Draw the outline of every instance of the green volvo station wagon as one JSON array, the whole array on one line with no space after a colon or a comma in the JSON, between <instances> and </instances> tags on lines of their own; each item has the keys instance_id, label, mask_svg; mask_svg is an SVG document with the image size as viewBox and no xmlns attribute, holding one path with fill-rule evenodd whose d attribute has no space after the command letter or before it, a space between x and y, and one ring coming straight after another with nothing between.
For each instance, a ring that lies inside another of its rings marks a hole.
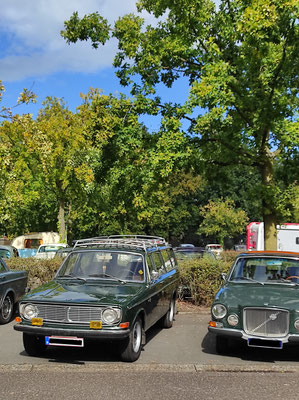
<instances>
[{"instance_id":1,"label":"green volvo station wagon","mask_svg":"<svg viewBox=\"0 0 299 400\"><path fill-rule=\"evenodd\" d=\"M86 239L77 241L73 249L62 264L53 280L27 294L19 303L20 321L14 326L15 330L23 332L23 344L28 355L37 356L45 353L49 346L64 346L83 347L86 341L93 341L94 345L100 340L115 340L119 348L120 357L123 361L132 362L139 358L142 347L145 343L145 332L158 321L165 328L170 328L173 324L179 279L176 259L172 247L161 237L133 235L129 236L113 235L114 236Z\"/></svg>"},{"instance_id":2,"label":"green volvo station wagon","mask_svg":"<svg viewBox=\"0 0 299 400\"><path fill-rule=\"evenodd\" d=\"M248 346L255 347L282 349L285 344L292 343L299 345L299 253L291 252L274 252L259 251L243 253L238 255L228 275L223 277L225 282L218 292L211 307L211 319L208 330L216 335L216 352L221 353L226 353L237 339L246 341Z\"/></svg>"}]
</instances>

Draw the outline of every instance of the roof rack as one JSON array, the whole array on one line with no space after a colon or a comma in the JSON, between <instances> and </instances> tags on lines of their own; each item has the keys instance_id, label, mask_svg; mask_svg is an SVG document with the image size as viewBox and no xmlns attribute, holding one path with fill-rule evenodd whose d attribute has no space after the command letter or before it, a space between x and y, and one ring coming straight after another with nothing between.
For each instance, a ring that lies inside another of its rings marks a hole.
<instances>
[{"instance_id":1,"label":"roof rack","mask_svg":"<svg viewBox=\"0 0 299 400\"><path fill-rule=\"evenodd\" d=\"M75 242L74 248L81 247L101 246L102 247L129 247L141 249L145 250L151 248L157 248L161 246L165 246L167 243L163 237L142 235L111 235L109 236L103 236L85 239L79 240Z\"/></svg>"}]
</instances>

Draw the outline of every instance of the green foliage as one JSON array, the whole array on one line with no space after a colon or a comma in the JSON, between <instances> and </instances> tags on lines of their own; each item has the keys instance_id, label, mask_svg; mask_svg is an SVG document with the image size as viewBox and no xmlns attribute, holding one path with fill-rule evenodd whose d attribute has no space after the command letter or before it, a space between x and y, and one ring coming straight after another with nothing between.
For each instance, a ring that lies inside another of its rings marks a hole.
<instances>
[{"instance_id":1,"label":"green foliage","mask_svg":"<svg viewBox=\"0 0 299 400\"><path fill-rule=\"evenodd\" d=\"M275 181L274 166L286 149L293 154L298 143L298 91L299 45L298 2L294 0L251 0L240 0L222 1L217 9L211 0L179 0L174 2L169 0L141 0L136 4L139 12L146 11L161 20L154 25L144 27L144 22L139 16L130 14L118 19L110 34L118 39L119 49L114 62L120 82L124 85L131 85L133 94L150 105L147 112L155 114L160 109L164 126L178 127L183 119L190 121L189 133L198 135L197 143L200 148L201 158L208 166L212 165L216 167L244 165L255 169L255 174L261 174L262 190L256 187L261 205L260 209L265 221L265 230L269 230L279 217L278 203L272 198L279 199L279 182ZM175 81L183 76L189 78L189 96L185 104L161 104L161 99L152 97L161 82L170 88ZM81 38L70 25L67 31L73 42ZM95 27L105 21L97 14L97 21L93 21L91 14L89 28ZM108 30L104 27L98 33L98 38L91 37L93 43L99 42ZM292 185L297 181L293 177Z\"/></svg>"},{"instance_id":2,"label":"green foliage","mask_svg":"<svg viewBox=\"0 0 299 400\"><path fill-rule=\"evenodd\" d=\"M211 201L205 206L201 207L201 215L203 219L198 230L198 234L204 234L208 236L216 236L220 244L223 245L225 237L232 237L245 231L246 226L249 222L246 213L242 210L235 209L233 200L227 199L220 199L216 201Z\"/></svg>"},{"instance_id":3,"label":"green foliage","mask_svg":"<svg viewBox=\"0 0 299 400\"><path fill-rule=\"evenodd\" d=\"M6 260L6 262L9 268L15 270L24 270L28 272L28 283L27 285L31 290L53 279L54 276L60 266L62 262L62 259L57 257L53 259L47 260L31 258L13 258Z\"/></svg>"},{"instance_id":4,"label":"green foliage","mask_svg":"<svg viewBox=\"0 0 299 400\"><path fill-rule=\"evenodd\" d=\"M208 256L204 256L203 258L194 259L190 259L179 263L181 286L190 288L192 300L196 305L210 306L214 298L222 283L221 273L227 273L232 265L231 257L226 257L229 259L223 260L216 260Z\"/></svg>"}]
</instances>

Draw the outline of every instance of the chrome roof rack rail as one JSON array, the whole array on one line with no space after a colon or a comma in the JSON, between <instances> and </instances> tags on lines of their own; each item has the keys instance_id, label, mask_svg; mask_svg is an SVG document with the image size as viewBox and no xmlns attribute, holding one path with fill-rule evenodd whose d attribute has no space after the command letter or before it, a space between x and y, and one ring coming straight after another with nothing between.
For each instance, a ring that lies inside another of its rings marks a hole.
<instances>
[{"instance_id":1,"label":"chrome roof rack rail","mask_svg":"<svg viewBox=\"0 0 299 400\"><path fill-rule=\"evenodd\" d=\"M77 248L98 246L103 247L126 247L137 248L145 250L151 248L157 248L161 246L165 246L167 243L163 237L142 235L112 235L108 236L104 236L96 237L85 239L77 240L74 246L74 249Z\"/></svg>"}]
</instances>

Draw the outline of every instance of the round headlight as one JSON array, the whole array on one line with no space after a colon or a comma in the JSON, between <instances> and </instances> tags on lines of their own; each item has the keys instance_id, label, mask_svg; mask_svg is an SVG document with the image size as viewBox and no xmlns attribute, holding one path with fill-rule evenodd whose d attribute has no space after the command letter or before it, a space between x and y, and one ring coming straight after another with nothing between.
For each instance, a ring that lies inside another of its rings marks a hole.
<instances>
[{"instance_id":1,"label":"round headlight","mask_svg":"<svg viewBox=\"0 0 299 400\"><path fill-rule=\"evenodd\" d=\"M26 304L20 310L22 315L25 319L30 320L33 318L37 317L38 313L38 310L36 306L32 304Z\"/></svg>"},{"instance_id":2,"label":"round headlight","mask_svg":"<svg viewBox=\"0 0 299 400\"><path fill-rule=\"evenodd\" d=\"M227 320L229 325L232 326L236 326L238 324L239 320L238 316L234 314L232 314L228 316Z\"/></svg>"},{"instance_id":3,"label":"round headlight","mask_svg":"<svg viewBox=\"0 0 299 400\"><path fill-rule=\"evenodd\" d=\"M294 326L298 331L299 329L299 319L297 319L296 321L295 319Z\"/></svg>"},{"instance_id":4,"label":"round headlight","mask_svg":"<svg viewBox=\"0 0 299 400\"><path fill-rule=\"evenodd\" d=\"M225 306L221 304L217 304L212 307L212 313L215 318L220 319L224 318L227 312L227 310Z\"/></svg>"},{"instance_id":5,"label":"round headlight","mask_svg":"<svg viewBox=\"0 0 299 400\"><path fill-rule=\"evenodd\" d=\"M120 313L119 310L114 309L110 308L108 308L104 310L102 314L102 319L103 323L108 324L114 324L119 321L120 317Z\"/></svg>"}]
</instances>

